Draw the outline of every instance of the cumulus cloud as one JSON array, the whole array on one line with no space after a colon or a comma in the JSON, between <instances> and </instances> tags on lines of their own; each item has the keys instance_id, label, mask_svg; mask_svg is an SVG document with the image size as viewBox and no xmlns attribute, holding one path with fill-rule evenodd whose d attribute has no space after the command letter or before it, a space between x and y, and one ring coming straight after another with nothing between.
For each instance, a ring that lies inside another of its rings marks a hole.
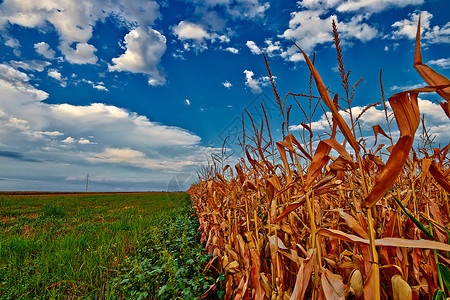
<instances>
[{"instance_id":1,"label":"cumulus cloud","mask_svg":"<svg viewBox=\"0 0 450 300\"><path fill-rule=\"evenodd\" d=\"M424 117L426 127L435 138L435 143L447 144L450 139L450 124L447 117L441 108L439 104L419 98L418 101L420 112ZM360 117L359 124L364 136L371 137L373 134L372 126L379 125L387 132L387 128L384 109L380 106L378 107L371 107ZM326 131L331 132L327 118L331 120L332 116L330 112L326 112L327 116L323 115L316 121L312 122L311 127L315 134L319 134L326 130ZM357 106L352 108L352 112L353 116L359 116L363 110L365 108ZM391 124L391 129L395 139L398 135L395 121ZM348 113L341 111L341 114L346 122L350 125L350 118ZM303 130L302 125L291 125L289 130ZM416 133L416 141L418 143L422 128L419 128ZM392 113L392 111L388 105L388 114Z\"/></svg>"},{"instance_id":2,"label":"cumulus cloud","mask_svg":"<svg viewBox=\"0 0 450 300\"><path fill-rule=\"evenodd\" d=\"M270 39L266 39L264 42L266 45L263 47L258 47L254 41L247 41L246 44L247 46L254 55L258 55L264 52L267 56L271 57L277 55L281 55L284 51L279 40L274 42Z\"/></svg>"},{"instance_id":3,"label":"cumulus cloud","mask_svg":"<svg viewBox=\"0 0 450 300\"><path fill-rule=\"evenodd\" d=\"M420 83L416 84L406 85L400 86L394 85L391 87L390 88L391 91L404 91L419 88L423 87L427 84L423 83Z\"/></svg>"},{"instance_id":4,"label":"cumulus cloud","mask_svg":"<svg viewBox=\"0 0 450 300\"><path fill-rule=\"evenodd\" d=\"M45 42L40 42L33 45L37 53L43 56L48 59L54 59L55 57L56 52L50 48L49 44L48 44Z\"/></svg>"},{"instance_id":5,"label":"cumulus cloud","mask_svg":"<svg viewBox=\"0 0 450 300\"><path fill-rule=\"evenodd\" d=\"M239 0L237 1L226 1L227 5L226 8L229 14L237 18L249 18L262 17L267 9L271 6L268 2L261 2L257 0Z\"/></svg>"},{"instance_id":6,"label":"cumulus cloud","mask_svg":"<svg viewBox=\"0 0 450 300\"><path fill-rule=\"evenodd\" d=\"M422 11L409 14L409 18L405 19L395 22L392 26L394 30L391 35L391 38L396 39L406 38L411 40L415 39L416 34L419 15L421 15L421 26L422 42L427 43L450 43L450 22L448 22L442 27L435 25L431 27L431 20L433 17L433 15L427 11Z\"/></svg>"},{"instance_id":7,"label":"cumulus cloud","mask_svg":"<svg viewBox=\"0 0 450 300\"><path fill-rule=\"evenodd\" d=\"M244 69L245 79L245 84L250 88L253 93L261 93L262 91L261 87L262 87L266 86L270 84L270 78L267 76L262 77L258 78L254 78L254 74L255 75L253 71L245 70Z\"/></svg>"},{"instance_id":8,"label":"cumulus cloud","mask_svg":"<svg viewBox=\"0 0 450 300\"><path fill-rule=\"evenodd\" d=\"M148 75L148 83L153 86L161 85L165 83L165 75L159 69L160 60L166 49L166 37L157 31L150 28L146 30L142 28L138 28L130 31L125 37L125 42L126 52L119 57L111 59L113 64L108 66L110 71L126 71L134 73L142 73Z\"/></svg>"},{"instance_id":9,"label":"cumulus cloud","mask_svg":"<svg viewBox=\"0 0 450 300\"><path fill-rule=\"evenodd\" d=\"M242 19L250 19L263 17L270 5L270 3L259 0L239 0L235 1L225 0L188 0L194 4L196 14L201 14L201 18L204 23L207 23L212 26L219 27L226 23L225 18ZM216 12L213 8L218 8L223 11L223 15Z\"/></svg>"},{"instance_id":10,"label":"cumulus cloud","mask_svg":"<svg viewBox=\"0 0 450 300\"><path fill-rule=\"evenodd\" d=\"M6 29L9 23L26 27L47 29L49 23L57 32L61 41L58 47L69 62L77 64L93 64L97 62L97 58L94 54L96 48L87 42L92 38L93 29L97 22L103 21L110 16L119 21L130 28L151 26L159 16L159 5L154 1L139 0L133 1L98 0L82 0L74 2L69 0L55 1L35 1L5 0L0 5L0 29ZM54 58L55 52L44 42L35 44L36 51L48 59Z\"/></svg>"},{"instance_id":11,"label":"cumulus cloud","mask_svg":"<svg viewBox=\"0 0 450 300\"><path fill-rule=\"evenodd\" d=\"M64 143L68 143L70 144L75 142L75 139L71 137L67 137L67 138L61 141Z\"/></svg>"},{"instance_id":12,"label":"cumulus cloud","mask_svg":"<svg viewBox=\"0 0 450 300\"><path fill-rule=\"evenodd\" d=\"M63 77L61 73L57 70L53 69L49 69L47 73L48 76L54 79L59 82L62 87L66 87L67 85L66 78Z\"/></svg>"},{"instance_id":13,"label":"cumulus cloud","mask_svg":"<svg viewBox=\"0 0 450 300\"><path fill-rule=\"evenodd\" d=\"M191 51L200 52L208 49L207 41L212 43L217 42L222 43L226 43L230 42L229 36L224 35L220 35L214 32L209 32L205 27L200 24L195 23L187 21L181 21L180 23L172 28L173 34L182 42L184 51ZM229 47L224 50L234 53L237 49Z\"/></svg>"},{"instance_id":14,"label":"cumulus cloud","mask_svg":"<svg viewBox=\"0 0 450 300\"><path fill-rule=\"evenodd\" d=\"M95 84L91 85L94 86L92 87L98 90L105 91L110 91L102 84L104 83L98 83L100 84Z\"/></svg>"},{"instance_id":15,"label":"cumulus cloud","mask_svg":"<svg viewBox=\"0 0 450 300\"><path fill-rule=\"evenodd\" d=\"M428 61L429 66L430 65L434 65L439 67L443 69L450 69L450 58L445 58L447 59L442 58L440 59Z\"/></svg>"},{"instance_id":16,"label":"cumulus cloud","mask_svg":"<svg viewBox=\"0 0 450 300\"><path fill-rule=\"evenodd\" d=\"M231 20L251 19L252 21L261 20L259 18L264 16L265 12L269 7L269 3L261 0L239 0L235 1L225 0L188 0L187 2L193 4L193 10L188 20L183 20L178 24L172 27L173 34L182 42L183 50L177 49L178 51L172 56L183 59L183 52L187 51L202 52L210 47L209 43L219 42L220 43L230 43L230 37L235 34L228 24ZM233 47L228 47L230 52L236 53ZM220 47L219 49L227 49L227 47Z\"/></svg>"},{"instance_id":17,"label":"cumulus cloud","mask_svg":"<svg viewBox=\"0 0 450 300\"><path fill-rule=\"evenodd\" d=\"M12 48L16 48L16 49L20 47L20 44L19 40L15 39L16 38L7 37L6 42L5 40L5 45Z\"/></svg>"},{"instance_id":18,"label":"cumulus cloud","mask_svg":"<svg viewBox=\"0 0 450 300\"><path fill-rule=\"evenodd\" d=\"M234 54L238 54L239 52L239 50L233 47L229 47L225 48L222 50L230 52Z\"/></svg>"},{"instance_id":19,"label":"cumulus cloud","mask_svg":"<svg viewBox=\"0 0 450 300\"><path fill-rule=\"evenodd\" d=\"M231 88L232 86L232 84L228 81L226 81L222 83L223 86L227 88Z\"/></svg>"},{"instance_id":20,"label":"cumulus cloud","mask_svg":"<svg viewBox=\"0 0 450 300\"><path fill-rule=\"evenodd\" d=\"M333 8L340 12L349 12L362 11L366 13L373 13L380 12L389 8L396 7L405 7L409 5L418 5L423 4L424 0L359 0L352 0L348 1L340 0L303 0L299 1L299 5L306 9L318 10L316 9L328 9Z\"/></svg>"},{"instance_id":21,"label":"cumulus cloud","mask_svg":"<svg viewBox=\"0 0 450 300\"><path fill-rule=\"evenodd\" d=\"M210 39L210 34L200 25L185 21L181 21L178 25L176 25L173 29L174 34L181 40L195 40L199 42L203 42L206 39Z\"/></svg>"},{"instance_id":22,"label":"cumulus cloud","mask_svg":"<svg viewBox=\"0 0 450 300\"><path fill-rule=\"evenodd\" d=\"M50 63L46 61L37 60L33 60L15 61L13 60L9 62L11 66L17 69L19 68L24 70L31 71L35 71L40 72L44 71L45 68L50 65Z\"/></svg>"},{"instance_id":23,"label":"cumulus cloud","mask_svg":"<svg viewBox=\"0 0 450 300\"><path fill-rule=\"evenodd\" d=\"M10 82L25 82L29 80L29 78L27 74L20 71L8 65L4 64L0 64L0 78L1 78Z\"/></svg>"},{"instance_id":24,"label":"cumulus cloud","mask_svg":"<svg viewBox=\"0 0 450 300\"><path fill-rule=\"evenodd\" d=\"M5 163L8 157L0 155L1 176L10 178L16 174L21 179L24 173L30 178L44 180L47 174L61 178L86 174L86 170L94 169L97 176L120 172L124 178L130 177L143 176L163 187L167 184L172 176L170 172L195 171L204 159L203 155L217 150L200 146L200 137L179 127L165 125L153 122L146 117L115 106L98 103L80 106L65 103L59 104L50 104L43 102L49 95L30 85L28 75L8 65L0 64L0 91L2 98L0 105L0 144L5 151L17 153L15 160L22 160L13 166L9 163ZM33 172L36 166L39 162L39 175Z\"/></svg>"},{"instance_id":25,"label":"cumulus cloud","mask_svg":"<svg viewBox=\"0 0 450 300\"><path fill-rule=\"evenodd\" d=\"M337 20L337 16L333 15L322 18L326 11L322 9L317 10L305 10L292 13L289 23L289 28L280 36L286 39L293 40L306 52L310 52L318 45L332 42L333 37L331 24L333 19ZM348 21L337 22L337 26L339 31L341 40L343 44L355 39L364 42L366 42L376 37L378 33L377 29L367 24L364 15L355 15ZM299 60L294 47L290 47L287 51L282 53L282 56L293 61Z\"/></svg>"},{"instance_id":26,"label":"cumulus cloud","mask_svg":"<svg viewBox=\"0 0 450 300\"><path fill-rule=\"evenodd\" d=\"M99 58L94 54L97 50L94 46L86 43L78 43L75 45L75 49L71 47L68 43L61 43L59 48L63 54L65 54L66 59L70 62L74 64L95 64Z\"/></svg>"},{"instance_id":27,"label":"cumulus cloud","mask_svg":"<svg viewBox=\"0 0 450 300\"><path fill-rule=\"evenodd\" d=\"M55 79L55 80L62 81L63 79L61 73L58 71L53 69L48 71L48 76L49 76Z\"/></svg>"},{"instance_id":28,"label":"cumulus cloud","mask_svg":"<svg viewBox=\"0 0 450 300\"><path fill-rule=\"evenodd\" d=\"M393 7L405 7L409 5L420 5L424 3L424 0L372 0L364 1L353 0L349 1L345 1L339 4L337 8L338 12L350 12L362 10L368 12L379 12L387 9Z\"/></svg>"},{"instance_id":29,"label":"cumulus cloud","mask_svg":"<svg viewBox=\"0 0 450 300\"><path fill-rule=\"evenodd\" d=\"M254 41L247 41L246 44L247 46L253 54L258 55L262 53L261 49L258 47Z\"/></svg>"}]
</instances>

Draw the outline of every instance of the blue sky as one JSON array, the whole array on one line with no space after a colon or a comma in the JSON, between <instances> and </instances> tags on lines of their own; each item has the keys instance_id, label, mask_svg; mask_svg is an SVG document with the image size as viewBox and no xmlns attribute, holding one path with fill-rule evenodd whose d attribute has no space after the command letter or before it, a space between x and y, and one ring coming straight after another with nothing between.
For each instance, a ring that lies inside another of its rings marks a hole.
<instances>
[{"instance_id":1,"label":"blue sky","mask_svg":"<svg viewBox=\"0 0 450 300\"><path fill-rule=\"evenodd\" d=\"M266 52L279 91L284 96L287 92L308 93L309 72L303 59L291 42L292 39L309 54L316 53L316 66L325 82L332 90L342 94L332 38L331 20L337 20L343 48L345 68L352 70L350 80L353 85L361 76L364 80L358 87L353 104L357 113L366 105L380 101L379 72L382 67L386 97L405 89L426 85L412 68L414 40L418 16L422 15L423 61L448 78L450 67L450 25L447 0L381 0L361 1L323 0L317 1L219 0L159 1L137 0L2 0L0 7L0 190L83 190L86 174L90 174L90 190L111 191L184 189L195 179L195 172L206 160L209 154L221 148L224 136L230 135L228 148L238 150L235 141L244 108L254 113L257 120L259 103L263 102L268 110L274 136L280 138L281 119L277 111L262 54ZM421 111L425 116L427 127L435 137L436 146L448 143L450 139L450 123L437 103L439 96L432 94L422 94L420 102ZM379 124L386 129L381 105L369 110L361 119L361 127L371 141L371 126ZM295 132L303 118L293 99L288 99L294 106L291 116L291 129ZM314 116L313 128L319 132L327 127L325 118L321 112Z\"/></svg>"}]
</instances>

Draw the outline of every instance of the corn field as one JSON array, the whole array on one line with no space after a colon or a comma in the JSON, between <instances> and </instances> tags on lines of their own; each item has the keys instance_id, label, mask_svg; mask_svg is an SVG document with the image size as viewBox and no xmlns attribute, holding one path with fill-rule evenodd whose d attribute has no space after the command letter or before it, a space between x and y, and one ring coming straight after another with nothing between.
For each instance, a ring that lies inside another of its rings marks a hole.
<instances>
[{"instance_id":1,"label":"corn field","mask_svg":"<svg viewBox=\"0 0 450 300\"><path fill-rule=\"evenodd\" d=\"M279 95L266 59L266 63L276 100L284 121L282 125L283 141L273 141L267 116L260 124L256 124L249 113L247 117L253 128L253 133L245 132L240 143L244 154L236 165L230 166L223 156L215 156L210 165L199 171L199 180L189 191L200 222L202 238L212 258L207 266L225 274L226 299L447 299L450 295L450 210L449 206L450 180L450 144L442 148L431 148L429 136L421 147L414 146L416 132L421 123L417 96L423 92L434 92L444 98L440 105L450 119L450 81L422 62L420 43L420 18L414 55L414 68L429 86L393 94L385 103L380 71L380 83L387 124L374 126L375 144L371 149L363 138L357 139L358 121L370 105L357 116L352 114L351 105L358 82L351 88L349 81L350 72L345 70L337 28L333 21L334 42L336 47L338 67L344 92L341 96L329 91L309 57L296 45L303 54L310 71L310 87L316 86L320 96L313 96L311 88L309 94L288 93L283 100ZM329 118L330 130L327 136L318 137L311 129L312 115L321 108L331 113ZM286 100L294 99L304 114L303 131L295 135L289 131L290 111L293 106L286 106ZM349 121L345 121L341 114L340 103L348 104ZM400 136L394 139L392 132L396 123ZM377 139L381 134L389 144L378 144Z\"/></svg>"}]
</instances>

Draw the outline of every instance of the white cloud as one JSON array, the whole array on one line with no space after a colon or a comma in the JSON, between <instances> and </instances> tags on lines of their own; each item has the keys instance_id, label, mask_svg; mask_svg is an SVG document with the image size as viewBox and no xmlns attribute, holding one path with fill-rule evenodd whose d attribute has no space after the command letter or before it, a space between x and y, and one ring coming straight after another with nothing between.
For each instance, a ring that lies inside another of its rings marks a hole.
<instances>
[{"instance_id":1,"label":"white cloud","mask_svg":"<svg viewBox=\"0 0 450 300\"><path fill-rule=\"evenodd\" d=\"M418 83L420 84L409 85L399 86L395 85L391 87L390 88L391 91L404 91L414 89L420 88L425 86L425 83Z\"/></svg>"},{"instance_id":2,"label":"white cloud","mask_svg":"<svg viewBox=\"0 0 450 300\"><path fill-rule=\"evenodd\" d=\"M211 37L209 33L204 29L203 30L202 26L197 24L185 21L181 21L178 25L176 25L173 29L174 34L181 40L195 40L199 42L201 42L205 40L206 39L210 39Z\"/></svg>"},{"instance_id":3,"label":"white cloud","mask_svg":"<svg viewBox=\"0 0 450 300\"><path fill-rule=\"evenodd\" d=\"M17 49L20 47L20 43L19 40L18 40L14 38L8 37L6 40L6 42L4 44L9 47Z\"/></svg>"},{"instance_id":4,"label":"white cloud","mask_svg":"<svg viewBox=\"0 0 450 300\"><path fill-rule=\"evenodd\" d=\"M326 18L322 18L326 11L322 9L316 10L305 10L292 13L289 23L289 27L280 37L290 40L294 40L305 52L310 52L318 45L332 42L333 38L332 31L332 20L337 18L334 14ZM348 21L337 22L338 31L339 31L342 44L355 39L365 42L370 40L376 37L378 33L377 29L367 24L363 15L355 15ZM295 48L291 47L288 53L283 52L283 56L290 60L301 60L297 57L293 59L291 57L296 55Z\"/></svg>"},{"instance_id":5,"label":"white cloud","mask_svg":"<svg viewBox=\"0 0 450 300\"><path fill-rule=\"evenodd\" d=\"M33 45L37 53L43 56L48 59L54 59L56 52L50 48L49 44L48 44L45 42L40 42Z\"/></svg>"},{"instance_id":6,"label":"white cloud","mask_svg":"<svg viewBox=\"0 0 450 300\"><path fill-rule=\"evenodd\" d=\"M427 11L420 12L421 18L421 38L423 43L450 43L450 22L448 22L442 27L435 25L431 27L431 20L433 17L433 15ZM397 39L406 38L411 40L415 39L417 28L418 21L420 13L417 12L409 14L409 19L405 19L395 22L392 26L395 30L393 31L391 36L393 39Z\"/></svg>"},{"instance_id":7,"label":"white cloud","mask_svg":"<svg viewBox=\"0 0 450 300\"><path fill-rule=\"evenodd\" d=\"M110 91L102 84L94 84L92 85L93 87L94 88L98 90L107 91Z\"/></svg>"},{"instance_id":8,"label":"white cloud","mask_svg":"<svg viewBox=\"0 0 450 300\"><path fill-rule=\"evenodd\" d=\"M340 12L349 12L362 11L366 13L373 13L380 12L387 9L394 7L404 7L410 5L419 5L424 3L424 0L347 0L302 0L297 3L305 9L313 10L322 9L335 9Z\"/></svg>"},{"instance_id":9,"label":"white cloud","mask_svg":"<svg viewBox=\"0 0 450 300\"><path fill-rule=\"evenodd\" d=\"M190 51L201 52L209 48L209 43L230 43L230 37L236 34L231 28L235 26L228 26L228 22L243 19L249 19L252 21L259 21L269 7L269 3L262 0L188 0L187 3L191 3L193 7L188 20L183 20L178 24L172 27L172 32L182 42L183 50L177 49L173 56L177 58L184 59L183 52ZM222 49L227 47L219 47Z\"/></svg>"},{"instance_id":10,"label":"white cloud","mask_svg":"<svg viewBox=\"0 0 450 300\"><path fill-rule=\"evenodd\" d=\"M276 55L280 55L284 52L281 46L281 42L279 41L275 41L274 43L271 39L267 39L263 42L267 45L264 47L258 47L254 41L247 41L246 44L252 53L253 54L258 55L264 52L267 56L271 57Z\"/></svg>"},{"instance_id":11,"label":"white cloud","mask_svg":"<svg viewBox=\"0 0 450 300\"><path fill-rule=\"evenodd\" d=\"M180 169L186 166L191 166L196 163L192 161L188 160L176 162L164 161L160 161L157 159L146 157L146 154L140 151L131 149L132 148L106 148L104 152L98 153L91 153L91 157L87 160L98 163L102 162L106 163L119 164L151 169L155 170Z\"/></svg>"},{"instance_id":12,"label":"white cloud","mask_svg":"<svg viewBox=\"0 0 450 300\"><path fill-rule=\"evenodd\" d=\"M185 105L190 106L191 104L190 100L189 99L185 99L184 102Z\"/></svg>"},{"instance_id":13,"label":"white cloud","mask_svg":"<svg viewBox=\"0 0 450 300\"><path fill-rule=\"evenodd\" d=\"M67 81L66 83L67 78L64 78L61 73L57 70L53 69L49 69L47 73L48 76L58 81L62 87L66 87L67 85Z\"/></svg>"},{"instance_id":14,"label":"white cloud","mask_svg":"<svg viewBox=\"0 0 450 300\"><path fill-rule=\"evenodd\" d=\"M17 70L14 68L5 64L0 64L0 78L1 78L10 82L25 82L29 80L29 78L27 74Z\"/></svg>"},{"instance_id":15,"label":"white cloud","mask_svg":"<svg viewBox=\"0 0 450 300\"><path fill-rule=\"evenodd\" d=\"M239 52L239 50L235 48L231 47L228 47L223 50L230 52L234 54L238 54Z\"/></svg>"},{"instance_id":16,"label":"white cloud","mask_svg":"<svg viewBox=\"0 0 450 300\"><path fill-rule=\"evenodd\" d=\"M109 65L109 71L128 71L134 73L142 73L148 75L149 79L148 83L153 86L165 84L165 76L158 68L161 58L166 49L166 39L164 35L150 28L147 31L142 28L138 28L130 31L125 37L126 52L119 57L112 59L113 65Z\"/></svg>"},{"instance_id":17,"label":"white cloud","mask_svg":"<svg viewBox=\"0 0 450 300\"><path fill-rule=\"evenodd\" d=\"M230 42L230 38L228 36L224 35L219 35L221 36L217 36L216 39L221 43L228 43Z\"/></svg>"},{"instance_id":18,"label":"white cloud","mask_svg":"<svg viewBox=\"0 0 450 300\"><path fill-rule=\"evenodd\" d=\"M391 7L405 7L409 5L420 5L424 3L424 0L367 0L363 1L357 0L351 0L349 1L345 1L339 4L337 8L338 12L351 12L361 10L372 13L373 12L379 12Z\"/></svg>"},{"instance_id":19,"label":"white cloud","mask_svg":"<svg viewBox=\"0 0 450 300\"><path fill-rule=\"evenodd\" d=\"M435 135L435 143L447 144L450 139L450 124L447 117L439 105L430 101L418 98L418 102L421 115L424 115L426 129L429 129L431 134ZM379 125L387 131L384 109L380 106L378 107L371 107L360 117L359 121L362 132L365 137L371 137L373 134L372 126ZM317 120L311 123L311 128L316 135L321 133L325 130L330 131L329 125L325 115L323 115ZM352 113L355 118L360 115L364 108L362 107L352 107ZM350 118L348 113L342 111L340 112L347 124L350 124ZM304 128L300 125L292 125L289 130L301 130ZM396 130L396 122L394 121L391 126L391 130L393 130L393 136L397 135ZM416 133L416 142L419 141L419 136L422 130L420 126ZM330 112L327 112L328 119L331 121L332 117ZM388 114L392 113L388 102Z\"/></svg>"},{"instance_id":20,"label":"white cloud","mask_svg":"<svg viewBox=\"0 0 450 300\"><path fill-rule=\"evenodd\" d=\"M233 2L228 1L229 5L226 7L229 14L237 18L249 18L262 17L266 10L270 7L269 2L261 3L257 0L239 0L237 1L231 1Z\"/></svg>"},{"instance_id":21,"label":"white cloud","mask_svg":"<svg viewBox=\"0 0 450 300\"><path fill-rule=\"evenodd\" d=\"M282 51L281 45L280 41L276 41L274 42L271 40L270 39L266 39L265 42L267 46L265 47L263 51L270 57L274 56L275 55L279 55Z\"/></svg>"},{"instance_id":22,"label":"white cloud","mask_svg":"<svg viewBox=\"0 0 450 300\"><path fill-rule=\"evenodd\" d=\"M6 29L9 23L31 28L39 28L47 30L50 23L59 35L60 41L59 48L69 62L79 64L96 63L97 58L94 54L96 48L88 43L93 34L93 29L97 22L103 21L109 16L121 22L129 28L151 26L159 16L159 5L154 1L139 0L131 1L101 0L82 0L78 1L66 0L55 1L49 0L37 1L5 0L0 6L0 29ZM55 54L45 42L35 44L36 51L51 60Z\"/></svg>"},{"instance_id":23,"label":"white cloud","mask_svg":"<svg viewBox=\"0 0 450 300\"><path fill-rule=\"evenodd\" d=\"M226 81L222 83L223 86L227 88L231 88L232 86L232 84L228 81Z\"/></svg>"},{"instance_id":24,"label":"white cloud","mask_svg":"<svg viewBox=\"0 0 450 300\"><path fill-rule=\"evenodd\" d=\"M247 41L246 44L247 46L253 54L258 55L262 53L261 49L258 47L254 41Z\"/></svg>"},{"instance_id":25,"label":"white cloud","mask_svg":"<svg viewBox=\"0 0 450 300\"><path fill-rule=\"evenodd\" d=\"M50 104L43 102L49 95L30 85L28 76L8 65L0 64L0 93L2 97L0 104L0 143L3 150L17 153L14 158L17 162L10 164L9 157L0 155L1 168L0 177L39 180L53 182L49 177L64 178L88 173L103 176L110 174L121 174L125 180L141 176L148 178L148 182L158 183L161 190L165 188L175 172L193 172L204 162L206 154L217 150L200 146L200 137L182 128L151 122L148 118L115 106L98 103L82 106L67 104Z\"/></svg>"},{"instance_id":26,"label":"white cloud","mask_svg":"<svg viewBox=\"0 0 450 300\"><path fill-rule=\"evenodd\" d=\"M180 23L172 28L173 34L183 43L183 47L185 51L191 51L200 52L205 50L208 48L207 41L215 42L217 40L222 43L230 42L230 39L225 35L220 35L220 36L216 33L209 33L202 25L186 21L180 21Z\"/></svg>"},{"instance_id":27,"label":"white cloud","mask_svg":"<svg viewBox=\"0 0 450 300\"><path fill-rule=\"evenodd\" d=\"M94 46L86 43L77 43L74 50L68 43L61 43L59 48L65 56L68 61L74 64L95 64L99 58L94 54L97 50Z\"/></svg>"},{"instance_id":28,"label":"white cloud","mask_svg":"<svg viewBox=\"0 0 450 300\"><path fill-rule=\"evenodd\" d=\"M15 61L13 60L9 62L11 66L17 69L20 68L24 70L42 72L47 66L52 65L48 62L39 60L33 60Z\"/></svg>"},{"instance_id":29,"label":"white cloud","mask_svg":"<svg viewBox=\"0 0 450 300\"><path fill-rule=\"evenodd\" d=\"M378 32L376 28L371 26L364 22L366 18L362 15L353 16L349 22L340 22L337 24L339 33L342 33L342 37L344 40L356 39L365 42L371 40L377 36Z\"/></svg>"},{"instance_id":30,"label":"white cloud","mask_svg":"<svg viewBox=\"0 0 450 300\"><path fill-rule=\"evenodd\" d=\"M68 143L70 144L75 142L75 139L71 137L67 137L67 138L61 141L64 143Z\"/></svg>"},{"instance_id":31,"label":"white cloud","mask_svg":"<svg viewBox=\"0 0 450 300\"><path fill-rule=\"evenodd\" d=\"M293 62L304 61L304 57L303 56L294 45L291 46L287 48L288 49L284 51L279 55L286 60Z\"/></svg>"},{"instance_id":32,"label":"white cloud","mask_svg":"<svg viewBox=\"0 0 450 300\"><path fill-rule=\"evenodd\" d=\"M396 22L391 26L397 30L392 31L393 38L401 38L405 37L409 39L415 39L416 34L419 15L418 13L410 14L410 19L405 19ZM430 28L430 20L433 16L428 12L424 10L421 14L421 24L422 30L426 30Z\"/></svg>"},{"instance_id":33,"label":"white cloud","mask_svg":"<svg viewBox=\"0 0 450 300\"><path fill-rule=\"evenodd\" d=\"M259 0L238 0L234 1L228 0L190 0L195 6L197 11L201 13L205 17L209 17L213 13L215 8L223 9L225 13L235 19L252 19L258 17L263 17L266 10L270 7L269 3ZM215 15L216 23L219 16Z\"/></svg>"},{"instance_id":34,"label":"white cloud","mask_svg":"<svg viewBox=\"0 0 450 300\"><path fill-rule=\"evenodd\" d=\"M78 142L80 144L91 144L91 141L88 139L84 138L80 138Z\"/></svg>"},{"instance_id":35,"label":"white cloud","mask_svg":"<svg viewBox=\"0 0 450 300\"><path fill-rule=\"evenodd\" d=\"M261 93L262 91L261 87L266 86L270 84L270 78L267 76L262 77L258 78L253 78L254 74L254 72L248 70L244 70L245 78L246 80L245 84L250 88L253 93Z\"/></svg>"},{"instance_id":36,"label":"white cloud","mask_svg":"<svg viewBox=\"0 0 450 300\"><path fill-rule=\"evenodd\" d=\"M428 61L428 63L426 64L433 65L434 65L444 69L449 69L450 67L450 58L445 58L447 59L442 58L440 59Z\"/></svg>"},{"instance_id":37,"label":"white cloud","mask_svg":"<svg viewBox=\"0 0 450 300\"><path fill-rule=\"evenodd\" d=\"M53 78L58 81L62 81L63 79L63 78L60 72L56 70L52 69L53 70L48 70L48 76L52 77Z\"/></svg>"}]
</instances>

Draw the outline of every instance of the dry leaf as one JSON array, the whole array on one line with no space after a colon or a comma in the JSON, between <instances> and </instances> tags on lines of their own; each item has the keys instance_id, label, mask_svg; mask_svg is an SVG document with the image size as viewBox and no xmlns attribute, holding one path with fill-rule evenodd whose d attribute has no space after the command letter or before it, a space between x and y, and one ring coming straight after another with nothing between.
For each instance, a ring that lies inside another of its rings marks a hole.
<instances>
[{"instance_id":1,"label":"dry leaf","mask_svg":"<svg viewBox=\"0 0 450 300\"><path fill-rule=\"evenodd\" d=\"M414 248L433 249L446 251L450 251L450 245L443 243L434 241L419 239L421 240L411 240L399 238L384 238L380 239L375 239L375 245L378 246L404 247ZM348 234L338 230L321 228L317 233L321 235L339 239L360 244L364 244L369 245L370 243L368 239L364 239L354 235Z\"/></svg>"},{"instance_id":2,"label":"dry leaf","mask_svg":"<svg viewBox=\"0 0 450 300\"><path fill-rule=\"evenodd\" d=\"M359 235L365 239L369 239L369 235L366 228L365 230L358 221L350 215L347 213L343 211L345 210L340 209L339 211L339 215L343 218L347 225L348 226L353 230L359 234Z\"/></svg>"},{"instance_id":3,"label":"dry leaf","mask_svg":"<svg viewBox=\"0 0 450 300\"><path fill-rule=\"evenodd\" d=\"M420 121L420 117L417 98L417 94L412 94L409 97L407 93L400 93L392 96L389 101L394 112L400 133L400 138L392 150L391 154L385 166L381 172L375 184L367 198L364 201L364 207L371 207L390 189L400 173L412 147L415 133Z\"/></svg>"},{"instance_id":4,"label":"dry leaf","mask_svg":"<svg viewBox=\"0 0 450 300\"><path fill-rule=\"evenodd\" d=\"M309 257L303 260L300 268L297 274L296 281L290 300L300 300L304 299L304 295L306 291L310 281L312 272L314 267L315 259L315 250L311 249L308 253Z\"/></svg>"},{"instance_id":5,"label":"dry leaf","mask_svg":"<svg viewBox=\"0 0 450 300\"><path fill-rule=\"evenodd\" d=\"M421 50L420 41L420 18L419 16L418 28L417 28L415 49L414 56L414 67L418 73L424 80L428 85L433 86L445 86L450 84L450 80L444 76L440 74L422 62ZM446 115L450 118L450 87L446 87L435 91L447 102L440 103Z\"/></svg>"},{"instance_id":6,"label":"dry leaf","mask_svg":"<svg viewBox=\"0 0 450 300\"><path fill-rule=\"evenodd\" d=\"M349 127L342 117L339 113L337 108L333 102L318 72L310 60L308 56L304 53L302 49L294 43L294 44L302 53L309 68L311 73L315 80L317 88L322 99L327 106L331 111L334 119L341 131L352 147L356 152L359 152L359 146L355 137L352 133ZM335 98L338 97L336 93Z\"/></svg>"},{"instance_id":7,"label":"dry leaf","mask_svg":"<svg viewBox=\"0 0 450 300\"><path fill-rule=\"evenodd\" d=\"M329 271L328 269L322 268L322 274L321 278L322 288L326 299L345 299L345 296L344 285L341 277Z\"/></svg>"}]
</instances>

